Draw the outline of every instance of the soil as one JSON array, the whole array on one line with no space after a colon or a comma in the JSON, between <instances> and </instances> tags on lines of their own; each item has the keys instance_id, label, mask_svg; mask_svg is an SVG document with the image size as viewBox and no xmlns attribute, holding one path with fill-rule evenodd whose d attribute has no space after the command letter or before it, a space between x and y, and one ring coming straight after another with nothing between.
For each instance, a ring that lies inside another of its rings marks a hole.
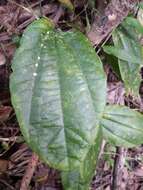
<instances>
[{"instance_id":1,"label":"soil","mask_svg":"<svg viewBox=\"0 0 143 190\"><path fill-rule=\"evenodd\" d=\"M21 182L27 168L30 159L32 155L32 151L27 146L21 134L14 110L11 104L9 85L9 79L11 72L11 62L15 51L19 44L19 40L25 28L37 17L46 16L54 20L56 26L66 31L72 27L79 29L85 33L88 26L92 22L94 14L98 11L98 5L101 13L108 2L107 1L103 3L103 8L100 1L98 0L97 7L93 8L93 4L90 4L91 1L83 0L84 1L77 0L73 1L75 10L74 13L61 5L58 1L54 0L49 1L45 0L39 1L41 0L0 0L0 190L20 190ZM122 177L120 183L120 190L143 190L143 146L126 150L125 163L122 172ZM114 161L117 153L115 147L113 147L106 142L102 152L97 167L96 173L92 181L91 186L92 190L110 190L113 178ZM49 167L40 161L39 160L28 189L35 190L62 190L62 187L59 172ZM108 102L111 103L117 101L121 98L124 91L123 84L118 79L108 64L105 67L108 80ZM140 108L140 101L136 100L129 96L123 100L128 107Z\"/></svg>"}]
</instances>

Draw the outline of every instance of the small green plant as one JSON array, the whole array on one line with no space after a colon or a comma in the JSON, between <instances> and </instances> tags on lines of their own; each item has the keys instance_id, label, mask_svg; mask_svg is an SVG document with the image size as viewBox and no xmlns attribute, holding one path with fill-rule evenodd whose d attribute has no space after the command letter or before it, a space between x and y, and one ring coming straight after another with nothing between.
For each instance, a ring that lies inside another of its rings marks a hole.
<instances>
[{"instance_id":1,"label":"small green plant","mask_svg":"<svg viewBox=\"0 0 143 190\"><path fill-rule=\"evenodd\" d=\"M39 156L42 160L50 166L61 171L63 186L65 190L88 190L90 185L91 179L94 174L102 139L104 138L114 145L130 147L138 145L143 142L143 117L140 113L123 106L114 105L106 106L106 79L100 59L95 52L89 41L81 32L73 30L73 31L64 32L55 29L51 21L43 18L33 22L26 30L23 35L20 45L15 54L12 65L13 74L11 74L10 85L12 103L15 109L16 115L23 135L26 141L29 145ZM132 55L136 58L140 61L140 57Z\"/></svg>"},{"instance_id":2,"label":"small green plant","mask_svg":"<svg viewBox=\"0 0 143 190\"><path fill-rule=\"evenodd\" d=\"M119 69L120 67L120 73L124 82L125 87L126 91L127 94L131 94L135 96L138 96L139 92L139 88L141 80L140 71L141 66L142 68L143 62L143 58L142 47L139 42L139 33L143 33L143 28L137 20L131 17L127 17L119 27L114 31L112 35L114 44L114 46L104 46L104 51L109 54L116 56L118 59Z\"/></svg>"}]
</instances>

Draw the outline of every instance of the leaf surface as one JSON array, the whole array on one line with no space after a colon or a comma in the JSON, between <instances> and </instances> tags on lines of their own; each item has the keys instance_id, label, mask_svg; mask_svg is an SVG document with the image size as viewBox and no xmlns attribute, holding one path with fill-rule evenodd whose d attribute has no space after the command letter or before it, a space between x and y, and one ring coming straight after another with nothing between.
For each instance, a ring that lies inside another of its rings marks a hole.
<instances>
[{"instance_id":1,"label":"leaf surface","mask_svg":"<svg viewBox=\"0 0 143 190\"><path fill-rule=\"evenodd\" d=\"M90 184L91 181L93 176L95 173L96 164L98 159L99 154L102 141L102 132L100 128L99 133L96 139L96 143L92 146L91 147L83 163L82 162L79 170L75 170L67 172L62 172L62 179L63 185L66 190L89 190Z\"/></svg>"},{"instance_id":2,"label":"leaf surface","mask_svg":"<svg viewBox=\"0 0 143 190\"><path fill-rule=\"evenodd\" d=\"M134 26L130 24L130 19L126 19L113 33L112 37L113 37L114 44L115 46L113 47L109 46L104 47L104 51L117 57L118 57L118 61L122 79L124 82L127 94L129 94L129 93L135 96L138 96L139 92L139 88L141 79L140 74L140 68L142 67L143 63L142 47L141 46L138 39L138 34Z\"/></svg>"},{"instance_id":3,"label":"leaf surface","mask_svg":"<svg viewBox=\"0 0 143 190\"><path fill-rule=\"evenodd\" d=\"M95 52L87 38L84 35L77 31L64 32L55 30L50 22L45 19L41 19L32 23L26 30L22 38L20 48L17 50L13 60L12 68L13 72L11 76L10 86L12 101L23 135L30 146L42 159L52 167L65 171L76 171L78 172L83 183L90 178L90 180L94 169L101 137L99 124L104 108L106 101L106 81L101 62ZM90 168L88 167L89 161L90 161ZM99 139L97 143L95 139ZM91 162L91 157L94 162Z\"/></svg>"},{"instance_id":4,"label":"leaf surface","mask_svg":"<svg viewBox=\"0 0 143 190\"><path fill-rule=\"evenodd\" d=\"M139 145L143 143L143 117L140 113L125 106L113 105L109 106L106 106L101 123L103 134L103 135L106 140L114 145L118 146L129 147L133 147Z\"/></svg>"},{"instance_id":5,"label":"leaf surface","mask_svg":"<svg viewBox=\"0 0 143 190\"><path fill-rule=\"evenodd\" d=\"M71 10L75 9L74 8L73 5L70 0L57 0Z\"/></svg>"}]
</instances>

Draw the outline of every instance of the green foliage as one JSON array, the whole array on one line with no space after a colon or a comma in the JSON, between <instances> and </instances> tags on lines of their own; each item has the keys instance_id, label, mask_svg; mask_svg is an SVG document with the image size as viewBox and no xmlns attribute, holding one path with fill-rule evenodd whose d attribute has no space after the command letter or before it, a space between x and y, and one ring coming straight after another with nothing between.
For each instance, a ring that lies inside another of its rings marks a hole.
<instances>
[{"instance_id":1,"label":"green foliage","mask_svg":"<svg viewBox=\"0 0 143 190\"><path fill-rule=\"evenodd\" d=\"M104 47L104 51L109 54L111 54L117 57L118 57L118 61L121 75L124 82L127 94L129 93L133 95L138 96L139 88L140 83L141 79L139 72L143 62L142 48L139 42L138 38L138 34L136 29L129 21L131 19L126 19L121 25L121 26L116 29L113 33L112 38L113 36L114 45L116 46L106 46Z\"/></svg>"},{"instance_id":2,"label":"green foliage","mask_svg":"<svg viewBox=\"0 0 143 190\"><path fill-rule=\"evenodd\" d=\"M135 29L133 30L135 30L141 34L143 34L143 27L138 20L132 17L127 17L126 20L129 26L133 28Z\"/></svg>"},{"instance_id":3,"label":"green foliage","mask_svg":"<svg viewBox=\"0 0 143 190\"><path fill-rule=\"evenodd\" d=\"M100 61L89 42L81 32L67 32L55 31L44 18L33 23L28 27L23 36L20 47L17 51L14 58L12 66L13 72L11 76L11 86L10 84L13 105L24 136L31 148L47 163L54 168L66 171L72 171L74 170L79 173L79 180L86 184L92 176L95 166L95 162L98 156L98 151L101 143L99 123L106 101L106 79ZM97 143L97 138L100 141Z\"/></svg>"},{"instance_id":4,"label":"green foliage","mask_svg":"<svg viewBox=\"0 0 143 190\"><path fill-rule=\"evenodd\" d=\"M143 140L143 128L142 124L143 118L142 114L139 113L124 106L110 105L112 106L106 106L101 123L102 128L103 132L103 135L107 141L117 146L130 147L136 146L142 144Z\"/></svg>"},{"instance_id":5,"label":"green foliage","mask_svg":"<svg viewBox=\"0 0 143 190\"><path fill-rule=\"evenodd\" d=\"M22 133L29 146L35 151L44 162L61 171L63 185L65 190L88 190L95 168L103 136L115 145L133 146L142 143L143 136L142 121L142 115L126 107L112 106L106 106L106 80L101 61L95 52L87 38L81 33L77 31L73 31L63 32L55 29L53 24L48 19L40 19L35 21L27 28L22 37L20 45L15 54L12 65L13 72L10 81L11 98ZM140 47L133 41L125 38L122 42L129 42L126 52L121 51L120 55L120 59L126 63L134 59L135 69L140 63L140 54L135 51ZM132 49L133 54L132 59L128 61L130 57L129 53ZM129 47L133 43L136 48Z\"/></svg>"},{"instance_id":6,"label":"green foliage","mask_svg":"<svg viewBox=\"0 0 143 190\"><path fill-rule=\"evenodd\" d=\"M59 2L63 4L63 5L71 10L75 10L74 9L73 5L70 0L58 0Z\"/></svg>"},{"instance_id":7,"label":"green foliage","mask_svg":"<svg viewBox=\"0 0 143 190\"><path fill-rule=\"evenodd\" d=\"M96 0L88 0L89 5L93 8L95 8Z\"/></svg>"},{"instance_id":8,"label":"green foliage","mask_svg":"<svg viewBox=\"0 0 143 190\"><path fill-rule=\"evenodd\" d=\"M105 59L106 59L106 63L108 63L111 67L120 80L122 80L121 77L120 69L119 68L118 61L117 57L116 57L112 55L106 54Z\"/></svg>"},{"instance_id":9,"label":"green foliage","mask_svg":"<svg viewBox=\"0 0 143 190\"><path fill-rule=\"evenodd\" d=\"M114 157L116 154L116 147L110 143L106 143L105 147L104 148L104 152L102 156L103 156L103 161L104 159L108 167L113 168L114 166L114 158L116 157Z\"/></svg>"},{"instance_id":10,"label":"green foliage","mask_svg":"<svg viewBox=\"0 0 143 190\"><path fill-rule=\"evenodd\" d=\"M96 163L98 158L99 150L100 152L100 146L102 141L102 137L101 128L98 134L98 137L96 138L96 142L90 149L86 157L80 167L80 170L75 170L68 172L62 172L62 179L63 185L65 190L89 190L90 183L95 172ZM78 155L78 152L77 153Z\"/></svg>"},{"instance_id":11,"label":"green foliage","mask_svg":"<svg viewBox=\"0 0 143 190\"><path fill-rule=\"evenodd\" d=\"M141 1L138 6L140 6L138 7L143 9L143 3Z\"/></svg>"}]
</instances>

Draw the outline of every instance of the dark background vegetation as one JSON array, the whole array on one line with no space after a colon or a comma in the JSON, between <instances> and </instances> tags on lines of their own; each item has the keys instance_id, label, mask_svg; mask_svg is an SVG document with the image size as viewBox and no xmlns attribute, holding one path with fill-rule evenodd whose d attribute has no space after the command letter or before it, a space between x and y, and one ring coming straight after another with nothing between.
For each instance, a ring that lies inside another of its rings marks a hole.
<instances>
[{"instance_id":1,"label":"dark background vegetation","mask_svg":"<svg viewBox=\"0 0 143 190\"><path fill-rule=\"evenodd\" d=\"M44 1L36 0L0 0L0 190L19 190L21 186L21 182L24 176L27 171L27 167L30 162L32 167L31 159L32 153L25 143L20 132L15 114L11 104L9 88L9 78L11 71L11 63L15 50L19 45L19 41L24 30L37 17L46 16L52 19L58 27L65 31L73 27L78 29L89 36L100 55L104 57L101 49L102 43L108 40L110 41L110 36L106 32L112 30L113 26L117 26L128 13L130 8L131 8L133 12L136 11L129 0L123 13L122 8L124 7L120 7L121 13L117 21L116 22L106 23L106 15L119 8L108 1L104 0L76 0L72 1L74 8L74 12L65 7L55 0L42 0ZM139 190L143 189L143 148L142 146L128 150L122 149L122 152L117 152L115 147L105 143L102 144L106 145L102 149L101 154L96 173L91 184L92 190L110 190L115 176L115 170L117 166L116 161L120 158L124 159L124 164L121 169L122 173L119 179L120 190ZM62 189L60 177L58 172L50 168L38 160L28 189L35 190L60 190ZM116 76L107 62L104 68L108 79L108 103L117 103L122 96L123 92L124 92L122 83ZM140 104L138 100L134 100L131 96L124 98L125 103L130 107L139 108ZM102 38L97 42L92 32L91 28L95 30L100 27L104 32L105 37L100 32L96 34ZM112 2L116 3L119 1L114 1ZM104 8L108 6L108 10ZM132 1L132 2L134 6L134 1ZM92 23L95 23L94 27Z\"/></svg>"}]
</instances>

